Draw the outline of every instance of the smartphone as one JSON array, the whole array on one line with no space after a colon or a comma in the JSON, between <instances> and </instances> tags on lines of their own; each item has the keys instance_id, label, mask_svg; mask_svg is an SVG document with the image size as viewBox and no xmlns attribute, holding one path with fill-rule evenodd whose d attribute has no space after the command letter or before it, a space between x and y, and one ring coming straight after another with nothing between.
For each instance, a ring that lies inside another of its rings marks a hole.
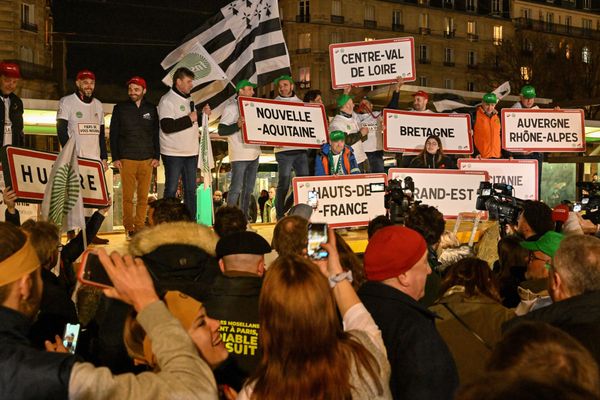
<instances>
[{"instance_id":1,"label":"smartphone","mask_svg":"<svg viewBox=\"0 0 600 400\"><path fill-rule=\"evenodd\" d=\"M327 251L320 246L328 241L328 235L327 224L321 223L313 223L308 225L308 245L307 252L309 257L316 260L322 259L327 257L328 255Z\"/></svg>"},{"instance_id":2,"label":"smartphone","mask_svg":"<svg viewBox=\"0 0 600 400\"><path fill-rule=\"evenodd\" d=\"M373 193L385 192L385 183L371 183L370 186L370 191Z\"/></svg>"},{"instance_id":3,"label":"smartphone","mask_svg":"<svg viewBox=\"0 0 600 400\"><path fill-rule=\"evenodd\" d=\"M83 253L81 265L78 276L78 278L83 284L105 288L110 288L113 286L112 282L100 261L97 254L89 250Z\"/></svg>"},{"instance_id":4,"label":"smartphone","mask_svg":"<svg viewBox=\"0 0 600 400\"><path fill-rule=\"evenodd\" d=\"M315 209L318 207L318 197L319 199L318 192L314 189L308 192L308 198L307 205Z\"/></svg>"},{"instance_id":5,"label":"smartphone","mask_svg":"<svg viewBox=\"0 0 600 400\"><path fill-rule=\"evenodd\" d=\"M80 324L71 324L67 323L65 327L63 338L63 345L70 353L74 354L76 350L79 335L80 331Z\"/></svg>"},{"instance_id":6,"label":"smartphone","mask_svg":"<svg viewBox=\"0 0 600 400\"><path fill-rule=\"evenodd\" d=\"M573 206L573 211L576 212L580 212L582 208L582 204L580 203L574 203Z\"/></svg>"}]
</instances>

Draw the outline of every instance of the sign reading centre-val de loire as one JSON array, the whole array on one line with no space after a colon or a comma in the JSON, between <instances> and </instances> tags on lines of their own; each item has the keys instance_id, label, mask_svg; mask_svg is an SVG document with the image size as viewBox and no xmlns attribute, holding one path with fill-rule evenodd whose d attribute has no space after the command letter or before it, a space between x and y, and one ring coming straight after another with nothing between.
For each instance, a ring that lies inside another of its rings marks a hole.
<instances>
[{"instance_id":1,"label":"sign reading centre-val de loire","mask_svg":"<svg viewBox=\"0 0 600 400\"><path fill-rule=\"evenodd\" d=\"M320 104L314 104L291 102L286 102L247 97L238 97L239 105L243 119L243 138L245 143L278 146L286 146L306 148L319 148L322 144L327 142L327 119L324 106Z\"/></svg>"},{"instance_id":2,"label":"sign reading centre-val de loire","mask_svg":"<svg viewBox=\"0 0 600 400\"><path fill-rule=\"evenodd\" d=\"M443 214L445 218L456 218L460 212L470 212L475 210L476 205L477 191L481 181L488 181L488 173L484 171L470 171L435 169L417 169L391 168L388 172L389 179L397 179L404 180L405 177L409 176L413 179L415 187L414 194L415 200L420 201L424 204L435 207Z\"/></svg>"},{"instance_id":3,"label":"sign reading centre-val de loire","mask_svg":"<svg viewBox=\"0 0 600 400\"><path fill-rule=\"evenodd\" d=\"M34 203L41 203L44 197L45 188L51 173L52 165L56 160L58 154L33 150L10 146L5 146L0 151L0 157L3 167L5 184L14 190L19 200ZM109 202L108 193L105 180L102 163L96 160L79 158L80 185L84 206L95 208L106 206Z\"/></svg>"},{"instance_id":4,"label":"sign reading centre-val de loire","mask_svg":"<svg viewBox=\"0 0 600 400\"><path fill-rule=\"evenodd\" d=\"M414 38L409 37L390 39L376 40L365 42L356 42L333 44L329 45L329 50L332 86L336 90L347 85L362 86L380 85L395 82L398 76L402 77L405 82L416 80L414 53Z\"/></svg>"},{"instance_id":5,"label":"sign reading centre-val de loire","mask_svg":"<svg viewBox=\"0 0 600 400\"><path fill-rule=\"evenodd\" d=\"M355 175L306 177L297 177L293 179L294 199L295 204L302 203L312 205L314 209L310 222L325 223L333 227L365 226L377 216L386 214L384 195L385 182L387 178L385 174L357 174Z\"/></svg>"},{"instance_id":6,"label":"sign reading centre-val de loire","mask_svg":"<svg viewBox=\"0 0 600 400\"><path fill-rule=\"evenodd\" d=\"M505 109L501 111L503 131L503 148L509 151L566 152L585 152L585 127L583 110L574 110L562 109L558 110L524 109Z\"/></svg>"},{"instance_id":7,"label":"sign reading centre-val de loire","mask_svg":"<svg viewBox=\"0 0 600 400\"><path fill-rule=\"evenodd\" d=\"M490 178L490 182L494 184L498 183L512 185L514 189L513 196L523 200L538 200L538 164L536 160L528 160L482 159L470 159L462 158L458 160L458 166L460 170L469 170L484 171L488 172Z\"/></svg>"},{"instance_id":8,"label":"sign reading centre-val de loire","mask_svg":"<svg viewBox=\"0 0 600 400\"><path fill-rule=\"evenodd\" d=\"M388 151L411 152L417 152L422 150L429 135L436 135L441 139L444 152L450 154L473 154L472 138L470 132L470 116L466 114L425 113L384 109L383 115L384 127L384 150Z\"/></svg>"}]
</instances>

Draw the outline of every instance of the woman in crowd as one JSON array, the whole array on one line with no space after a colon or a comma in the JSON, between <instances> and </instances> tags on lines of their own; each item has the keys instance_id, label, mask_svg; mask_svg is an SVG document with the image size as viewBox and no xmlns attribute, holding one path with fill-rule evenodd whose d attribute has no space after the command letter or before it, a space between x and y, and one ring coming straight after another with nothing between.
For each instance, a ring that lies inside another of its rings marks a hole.
<instances>
[{"instance_id":1,"label":"woman in crowd","mask_svg":"<svg viewBox=\"0 0 600 400\"><path fill-rule=\"evenodd\" d=\"M461 383L465 383L481 376L487 359L493 346L501 339L501 323L515 317L514 313L501 305L497 282L487 263L483 260L471 257L463 259L449 267L441 285L440 291L442 295L438 300L437 304L429 308L441 317L436 323L438 330L450 349L456 362Z\"/></svg>"},{"instance_id":2,"label":"woman in crowd","mask_svg":"<svg viewBox=\"0 0 600 400\"><path fill-rule=\"evenodd\" d=\"M499 292L502 299L502 303L505 307L512 308L517 307L521 300L518 291L518 287L525 279L525 275L529 254L528 250L520 246L520 239L516 236L506 236L499 241L497 248L498 250L497 273L499 284ZM496 264L493 269L496 270Z\"/></svg>"},{"instance_id":3,"label":"woman in crowd","mask_svg":"<svg viewBox=\"0 0 600 400\"><path fill-rule=\"evenodd\" d=\"M328 260L320 262L319 268L308 259L296 256L279 257L271 266L266 274L259 305L261 334L259 340L263 350L263 357L254 375L240 393L237 399L325 399L329 400L346 399L390 399L389 381L390 369L380 331L352 288L351 275L343 271L336 248L334 232L329 230L330 241L322 246L329 252ZM345 333L341 328L336 311L336 303L344 322Z\"/></svg>"},{"instance_id":4,"label":"woman in crowd","mask_svg":"<svg viewBox=\"0 0 600 400\"><path fill-rule=\"evenodd\" d=\"M444 154L441 139L435 135L431 135L427 137L423 150L410 162L410 168L424 168L447 169L455 168L455 165L452 159Z\"/></svg>"}]
</instances>

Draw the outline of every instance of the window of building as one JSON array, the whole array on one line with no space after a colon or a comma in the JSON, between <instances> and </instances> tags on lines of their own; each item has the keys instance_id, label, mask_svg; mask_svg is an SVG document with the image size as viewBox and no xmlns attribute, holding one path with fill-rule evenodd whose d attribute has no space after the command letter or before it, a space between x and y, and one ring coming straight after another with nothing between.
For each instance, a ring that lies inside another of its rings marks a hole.
<instances>
[{"instance_id":1,"label":"window of building","mask_svg":"<svg viewBox=\"0 0 600 400\"><path fill-rule=\"evenodd\" d=\"M21 22L24 24L29 24L33 25L35 22L34 5L25 3L22 3L21 8Z\"/></svg>"},{"instance_id":2,"label":"window of building","mask_svg":"<svg viewBox=\"0 0 600 400\"><path fill-rule=\"evenodd\" d=\"M477 64L477 53L474 51L468 51L468 58L467 62L468 66L476 66Z\"/></svg>"},{"instance_id":3,"label":"window of building","mask_svg":"<svg viewBox=\"0 0 600 400\"><path fill-rule=\"evenodd\" d=\"M393 13L392 24L396 26L401 25L402 25L402 11L398 10L394 10Z\"/></svg>"},{"instance_id":4,"label":"window of building","mask_svg":"<svg viewBox=\"0 0 600 400\"><path fill-rule=\"evenodd\" d=\"M341 34L339 31L333 31L332 33L331 31L330 43L334 44L337 43L342 43Z\"/></svg>"},{"instance_id":5,"label":"window of building","mask_svg":"<svg viewBox=\"0 0 600 400\"><path fill-rule=\"evenodd\" d=\"M585 45L582 49L582 62L588 64L591 62L591 53L588 47L586 46Z\"/></svg>"},{"instance_id":6,"label":"window of building","mask_svg":"<svg viewBox=\"0 0 600 400\"><path fill-rule=\"evenodd\" d=\"M476 89L475 82L470 81L468 82L467 83L467 91L469 91L474 92Z\"/></svg>"},{"instance_id":7,"label":"window of building","mask_svg":"<svg viewBox=\"0 0 600 400\"><path fill-rule=\"evenodd\" d=\"M527 53L531 53L533 50L533 44L530 39L526 38L523 38L522 43L522 50Z\"/></svg>"},{"instance_id":8,"label":"window of building","mask_svg":"<svg viewBox=\"0 0 600 400\"><path fill-rule=\"evenodd\" d=\"M425 76L420 76L419 79L419 86L426 87L428 86L428 78Z\"/></svg>"},{"instance_id":9,"label":"window of building","mask_svg":"<svg viewBox=\"0 0 600 400\"><path fill-rule=\"evenodd\" d=\"M310 49L311 47L311 33L300 33L298 37L298 49Z\"/></svg>"},{"instance_id":10,"label":"window of building","mask_svg":"<svg viewBox=\"0 0 600 400\"><path fill-rule=\"evenodd\" d=\"M365 7L365 15L364 19L366 20L373 21L375 20L375 7L372 5L368 5L366 6Z\"/></svg>"},{"instance_id":11,"label":"window of building","mask_svg":"<svg viewBox=\"0 0 600 400\"><path fill-rule=\"evenodd\" d=\"M454 32L454 19L451 17L445 17L444 20L444 34L446 37L453 36Z\"/></svg>"},{"instance_id":12,"label":"window of building","mask_svg":"<svg viewBox=\"0 0 600 400\"><path fill-rule=\"evenodd\" d=\"M582 19L582 28L587 31L591 31L592 29L592 20L588 19Z\"/></svg>"},{"instance_id":13,"label":"window of building","mask_svg":"<svg viewBox=\"0 0 600 400\"><path fill-rule=\"evenodd\" d=\"M564 22L565 28L566 26L566 30L568 33L571 29L572 23L572 17L570 16L565 16Z\"/></svg>"},{"instance_id":14,"label":"window of building","mask_svg":"<svg viewBox=\"0 0 600 400\"><path fill-rule=\"evenodd\" d=\"M531 9L527 8L523 8L521 11L521 16L526 20L531 20L532 18L532 13Z\"/></svg>"},{"instance_id":15,"label":"window of building","mask_svg":"<svg viewBox=\"0 0 600 400\"><path fill-rule=\"evenodd\" d=\"M308 16L310 15L310 11L309 0L300 0L298 3L298 15L301 16Z\"/></svg>"},{"instance_id":16,"label":"window of building","mask_svg":"<svg viewBox=\"0 0 600 400\"><path fill-rule=\"evenodd\" d=\"M369 42L369 41L373 41L376 39L373 37L366 37L365 36L364 41Z\"/></svg>"},{"instance_id":17,"label":"window of building","mask_svg":"<svg viewBox=\"0 0 600 400\"><path fill-rule=\"evenodd\" d=\"M429 17L427 13L421 13L420 16L419 23L419 27L422 28L429 28Z\"/></svg>"},{"instance_id":18,"label":"window of building","mask_svg":"<svg viewBox=\"0 0 600 400\"><path fill-rule=\"evenodd\" d=\"M422 6L428 6L429 4L429 0L418 0L418 4Z\"/></svg>"},{"instance_id":19,"label":"window of building","mask_svg":"<svg viewBox=\"0 0 600 400\"><path fill-rule=\"evenodd\" d=\"M472 35L478 34L477 33L477 26L475 21L468 21L467 24L467 34Z\"/></svg>"},{"instance_id":20,"label":"window of building","mask_svg":"<svg viewBox=\"0 0 600 400\"><path fill-rule=\"evenodd\" d=\"M444 81L444 88L447 89L454 89L454 80L450 78L445 78Z\"/></svg>"},{"instance_id":21,"label":"window of building","mask_svg":"<svg viewBox=\"0 0 600 400\"><path fill-rule=\"evenodd\" d=\"M550 32L554 31L554 15L555 14L547 12L546 15L545 21L546 23L546 30Z\"/></svg>"},{"instance_id":22,"label":"window of building","mask_svg":"<svg viewBox=\"0 0 600 400\"><path fill-rule=\"evenodd\" d=\"M443 7L446 8L453 9L454 7L454 0L444 0L443 3Z\"/></svg>"},{"instance_id":23,"label":"window of building","mask_svg":"<svg viewBox=\"0 0 600 400\"><path fill-rule=\"evenodd\" d=\"M492 14L496 14L497 15L502 13L502 0L492 0Z\"/></svg>"},{"instance_id":24,"label":"window of building","mask_svg":"<svg viewBox=\"0 0 600 400\"><path fill-rule=\"evenodd\" d=\"M340 16L342 15L341 6L341 0L332 0L332 10L331 14L335 16Z\"/></svg>"},{"instance_id":25,"label":"window of building","mask_svg":"<svg viewBox=\"0 0 600 400\"><path fill-rule=\"evenodd\" d=\"M493 44L496 45L501 45L502 43L502 26L494 26L493 29Z\"/></svg>"},{"instance_id":26,"label":"window of building","mask_svg":"<svg viewBox=\"0 0 600 400\"><path fill-rule=\"evenodd\" d=\"M522 66L521 65L520 70L521 79L526 82L531 80L531 68L528 66Z\"/></svg>"},{"instance_id":27,"label":"window of building","mask_svg":"<svg viewBox=\"0 0 600 400\"><path fill-rule=\"evenodd\" d=\"M571 57L571 46L568 44L566 44L565 49L565 57L566 59L570 59Z\"/></svg>"},{"instance_id":28,"label":"window of building","mask_svg":"<svg viewBox=\"0 0 600 400\"><path fill-rule=\"evenodd\" d=\"M33 50L30 48L25 46L21 46L20 49L20 58L21 60L27 62L32 63L34 62L33 57Z\"/></svg>"},{"instance_id":29,"label":"window of building","mask_svg":"<svg viewBox=\"0 0 600 400\"><path fill-rule=\"evenodd\" d=\"M452 48L445 48L444 51L444 63L447 64L453 64L454 62L454 52Z\"/></svg>"},{"instance_id":30,"label":"window of building","mask_svg":"<svg viewBox=\"0 0 600 400\"><path fill-rule=\"evenodd\" d=\"M477 0L466 0L466 6L465 4L466 10L466 11L471 12L476 12L477 10Z\"/></svg>"},{"instance_id":31,"label":"window of building","mask_svg":"<svg viewBox=\"0 0 600 400\"><path fill-rule=\"evenodd\" d=\"M310 83L311 79L310 72L310 67L300 67L299 70L299 75L298 73L299 78L300 88L310 88Z\"/></svg>"},{"instance_id":32,"label":"window of building","mask_svg":"<svg viewBox=\"0 0 600 400\"><path fill-rule=\"evenodd\" d=\"M591 0L583 0L583 8L586 9L591 9Z\"/></svg>"},{"instance_id":33,"label":"window of building","mask_svg":"<svg viewBox=\"0 0 600 400\"><path fill-rule=\"evenodd\" d=\"M428 63L430 59L429 50L429 46L425 45L420 45L419 48L419 59L421 63Z\"/></svg>"}]
</instances>

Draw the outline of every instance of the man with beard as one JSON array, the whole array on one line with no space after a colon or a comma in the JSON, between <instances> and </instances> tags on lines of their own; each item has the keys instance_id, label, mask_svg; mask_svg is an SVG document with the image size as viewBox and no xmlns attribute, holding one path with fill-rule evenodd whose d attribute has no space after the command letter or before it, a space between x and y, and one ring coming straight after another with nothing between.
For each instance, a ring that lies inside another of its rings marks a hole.
<instances>
[{"instance_id":1,"label":"man with beard","mask_svg":"<svg viewBox=\"0 0 600 400\"><path fill-rule=\"evenodd\" d=\"M65 146L70 137L75 140L77 156L102 161L105 172L108 168L103 108L101 102L94 97L95 81L95 74L91 71L83 69L77 74L75 83L77 88L76 92L60 99L57 115L57 134L61 146ZM95 244L107 244L108 240L95 237L91 242ZM71 230L68 235L72 239L75 235ZM86 217L92 216L90 212Z\"/></svg>"},{"instance_id":2,"label":"man with beard","mask_svg":"<svg viewBox=\"0 0 600 400\"><path fill-rule=\"evenodd\" d=\"M115 105L112 116L110 127L110 145L113 165L120 170L123 194L123 224L128 238L140 230L144 228L147 208L147 199L152 176L153 168L158 167L160 154L158 116L156 106L146 101L144 97L147 89L146 82L142 77L134 76L128 82L128 92L129 100ZM136 208L135 215L133 209L133 193L137 193Z\"/></svg>"},{"instance_id":3,"label":"man with beard","mask_svg":"<svg viewBox=\"0 0 600 400\"><path fill-rule=\"evenodd\" d=\"M2 130L2 134L0 134L0 147L8 145L23 146L23 104L20 98L14 92L21 76L19 67L16 63L0 62L0 126Z\"/></svg>"}]
</instances>

